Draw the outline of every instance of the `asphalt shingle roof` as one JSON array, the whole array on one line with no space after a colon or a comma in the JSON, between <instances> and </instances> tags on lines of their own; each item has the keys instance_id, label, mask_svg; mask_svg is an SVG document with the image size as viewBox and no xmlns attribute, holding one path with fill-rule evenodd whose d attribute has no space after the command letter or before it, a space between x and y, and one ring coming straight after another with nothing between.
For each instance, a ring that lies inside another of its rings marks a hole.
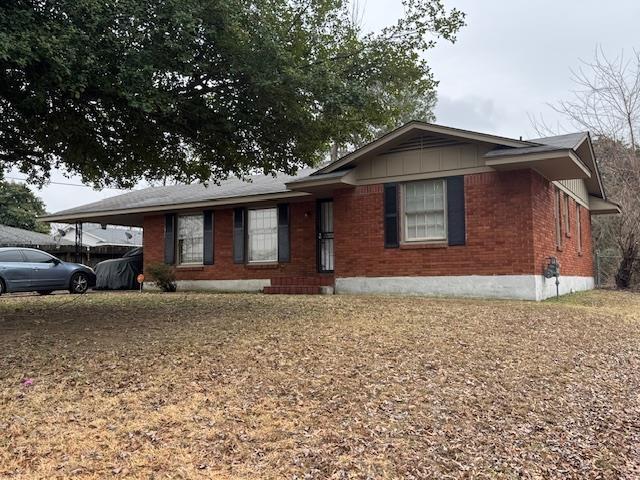
<instances>
[{"instance_id":1,"label":"asphalt shingle roof","mask_svg":"<svg viewBox=\"0 0 640 480\"><path fill-rule=\"evenodd\" d=\"M53 215L60 216L77 214L106 212L113 210L122 210L169 206L257 195L274 194L288 192L287 183L300 181L313 173L317 169L303 169L293 176L282 174L275 176L256 175L249 177L245 180L234 178L223 181L218 185L212 184L205 186L201 184L158 186L133 191L81 206L57 212ZM528 145L523 142L523 147L511 147L497 148L486 154L485 157L509 156L558 150L576 149L588 134L584 132L570 134L527 140ZM334 175L339 176L345 173L337 171ZM317 179L320 175L311 178ZM327 174L329 178L333 174Z\"/></svg>"},{"instance_id":2,"label":"asphalt shingle roof","mask_svg":"<svg viewBox=\"0 0 640 480\"><path fill-rule=\"evenodd\" d=\"M316 169L301 169L296 176L281 174L276 176L264 175L256 175L248 177L244 180L234 178L223 181L219 185L211 184L207 186L199 184L159 186L136 190L92 203L57 212L54 215L62 215L78 213L92 212L162 206L169 206L181 204L253 195L280 193L289 191L285 184L293 180L306 177Z\"/></svg>"},{"instance_id":3,"label":"asphalt shingle roof","mask_svg":"<svg viewBox=\"0 0 640 480\"><path fill-rule=\"evenodd\" d=\"M484 157L489 158L529 154L534 153L541 153L555 151L562 151L575 149L580 145L587 135L585 132L577 132L577 133L526 140L529 142L537 143L540 145L527 147L511 148L497 148L485 154Z\"/></svg>"},{"instance_id":4,"label":"asphalt shingle roof","mask_svg":"<svg viewBox=\"0 0 640 480\"><path fill-rule=\"evenodd\" d=\"M558 148L575 149L580 145L588 134L585 132L575 132L575 133L532 139L528 140L528 141Z\"/></svg>"},{"instance_id":5,"label":"asphalt shingle roof","mask_svg":"<svg viewBox=\"0 0 640 480\"><path fill-rule=\"evenodd\" d=\"M0 247L7 246L43 246L56 245L60 243L70 244L67 240L62 240L58 242L51 236L37 232L17 228L4 225L0 225Z\"/></svg>"}]
</instances>

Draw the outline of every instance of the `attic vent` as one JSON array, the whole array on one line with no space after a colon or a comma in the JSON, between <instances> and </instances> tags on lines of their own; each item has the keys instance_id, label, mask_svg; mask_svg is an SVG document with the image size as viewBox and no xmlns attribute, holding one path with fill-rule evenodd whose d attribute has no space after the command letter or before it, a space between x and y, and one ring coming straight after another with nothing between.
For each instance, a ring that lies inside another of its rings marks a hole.
<instances>
[{"instance_id":1,"label":"attic vent","mask_svg":"<svg viewBox=\"0 0 640 480\"><path fill-rule=\"evenodd\" d=\"M436 136L424 134L414 137L391 148L384 153L387 154L395 153L414 150L418 150L430 148L437 148L450 146L461 145L461 141L440 136Z\"/></svg>"}]
</instances>

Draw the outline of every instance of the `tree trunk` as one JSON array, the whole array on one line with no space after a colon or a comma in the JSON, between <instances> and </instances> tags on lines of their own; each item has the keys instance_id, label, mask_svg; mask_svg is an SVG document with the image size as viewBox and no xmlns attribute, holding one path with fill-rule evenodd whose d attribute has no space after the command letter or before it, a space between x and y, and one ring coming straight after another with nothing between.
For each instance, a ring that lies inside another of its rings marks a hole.
<instances>
[{"instance_id":1,"label":"tree trunk","mask_svg":"<svg viewBox=\"0 0 640 480\"><path fill-rule=\"evenodd\" d=\"M330 155L330 160L331 162L335 162L338 158L338 150L339 148L337 142L333 142L331 146Z\"/></svg>"},{"instance_id":2,"label":"tree trunk","mask_svg":"<svg viewBox=\"0 0 640 480\"><path fill-rule=\"evenodd\" d=\"M622 252L622 258L615 276L616 287L620 289L626 289L630 288L632 276L635 266L637 254L637 247L634 242L630 242Z\"/></svg>"}]
</instances>

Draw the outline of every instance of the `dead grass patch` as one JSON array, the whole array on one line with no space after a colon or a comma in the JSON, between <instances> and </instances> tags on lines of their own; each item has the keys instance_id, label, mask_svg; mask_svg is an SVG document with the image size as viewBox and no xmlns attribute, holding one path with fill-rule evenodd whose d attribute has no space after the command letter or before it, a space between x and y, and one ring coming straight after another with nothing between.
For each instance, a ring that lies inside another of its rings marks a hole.
<instances>
[{"instance_id":1,"label":"dead grass patch","mask_svg":"<svg viewBox=\"0 0 640 480\"><path fill-rule=\"evenodd\" d=\"M640 295L599 291L541 303L431 299L412 297L313 297L195 294L136 294L3 298L0 306L0 476L16 478L100 478L109 477L174 478L636 478L640 473L640 368Z\"/></svg>"}]
</instances>

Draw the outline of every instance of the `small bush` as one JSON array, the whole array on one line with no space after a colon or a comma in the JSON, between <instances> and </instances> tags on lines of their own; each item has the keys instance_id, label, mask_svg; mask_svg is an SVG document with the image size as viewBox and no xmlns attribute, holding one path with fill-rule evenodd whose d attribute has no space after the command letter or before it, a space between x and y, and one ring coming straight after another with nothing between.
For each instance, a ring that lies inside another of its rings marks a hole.
<instances>
[{"instance_id":1,"label":"small bush","mask_svg":"<svg viewBox=\"0 0 640 480\"><path fill-rule=\"evenodd\" d=\"M177 287L174 267L161 263L156 263L148 266L147 268L147 272L152 278L160 289L165 292L175 292Z\"/></svg>"}]
</instances>

